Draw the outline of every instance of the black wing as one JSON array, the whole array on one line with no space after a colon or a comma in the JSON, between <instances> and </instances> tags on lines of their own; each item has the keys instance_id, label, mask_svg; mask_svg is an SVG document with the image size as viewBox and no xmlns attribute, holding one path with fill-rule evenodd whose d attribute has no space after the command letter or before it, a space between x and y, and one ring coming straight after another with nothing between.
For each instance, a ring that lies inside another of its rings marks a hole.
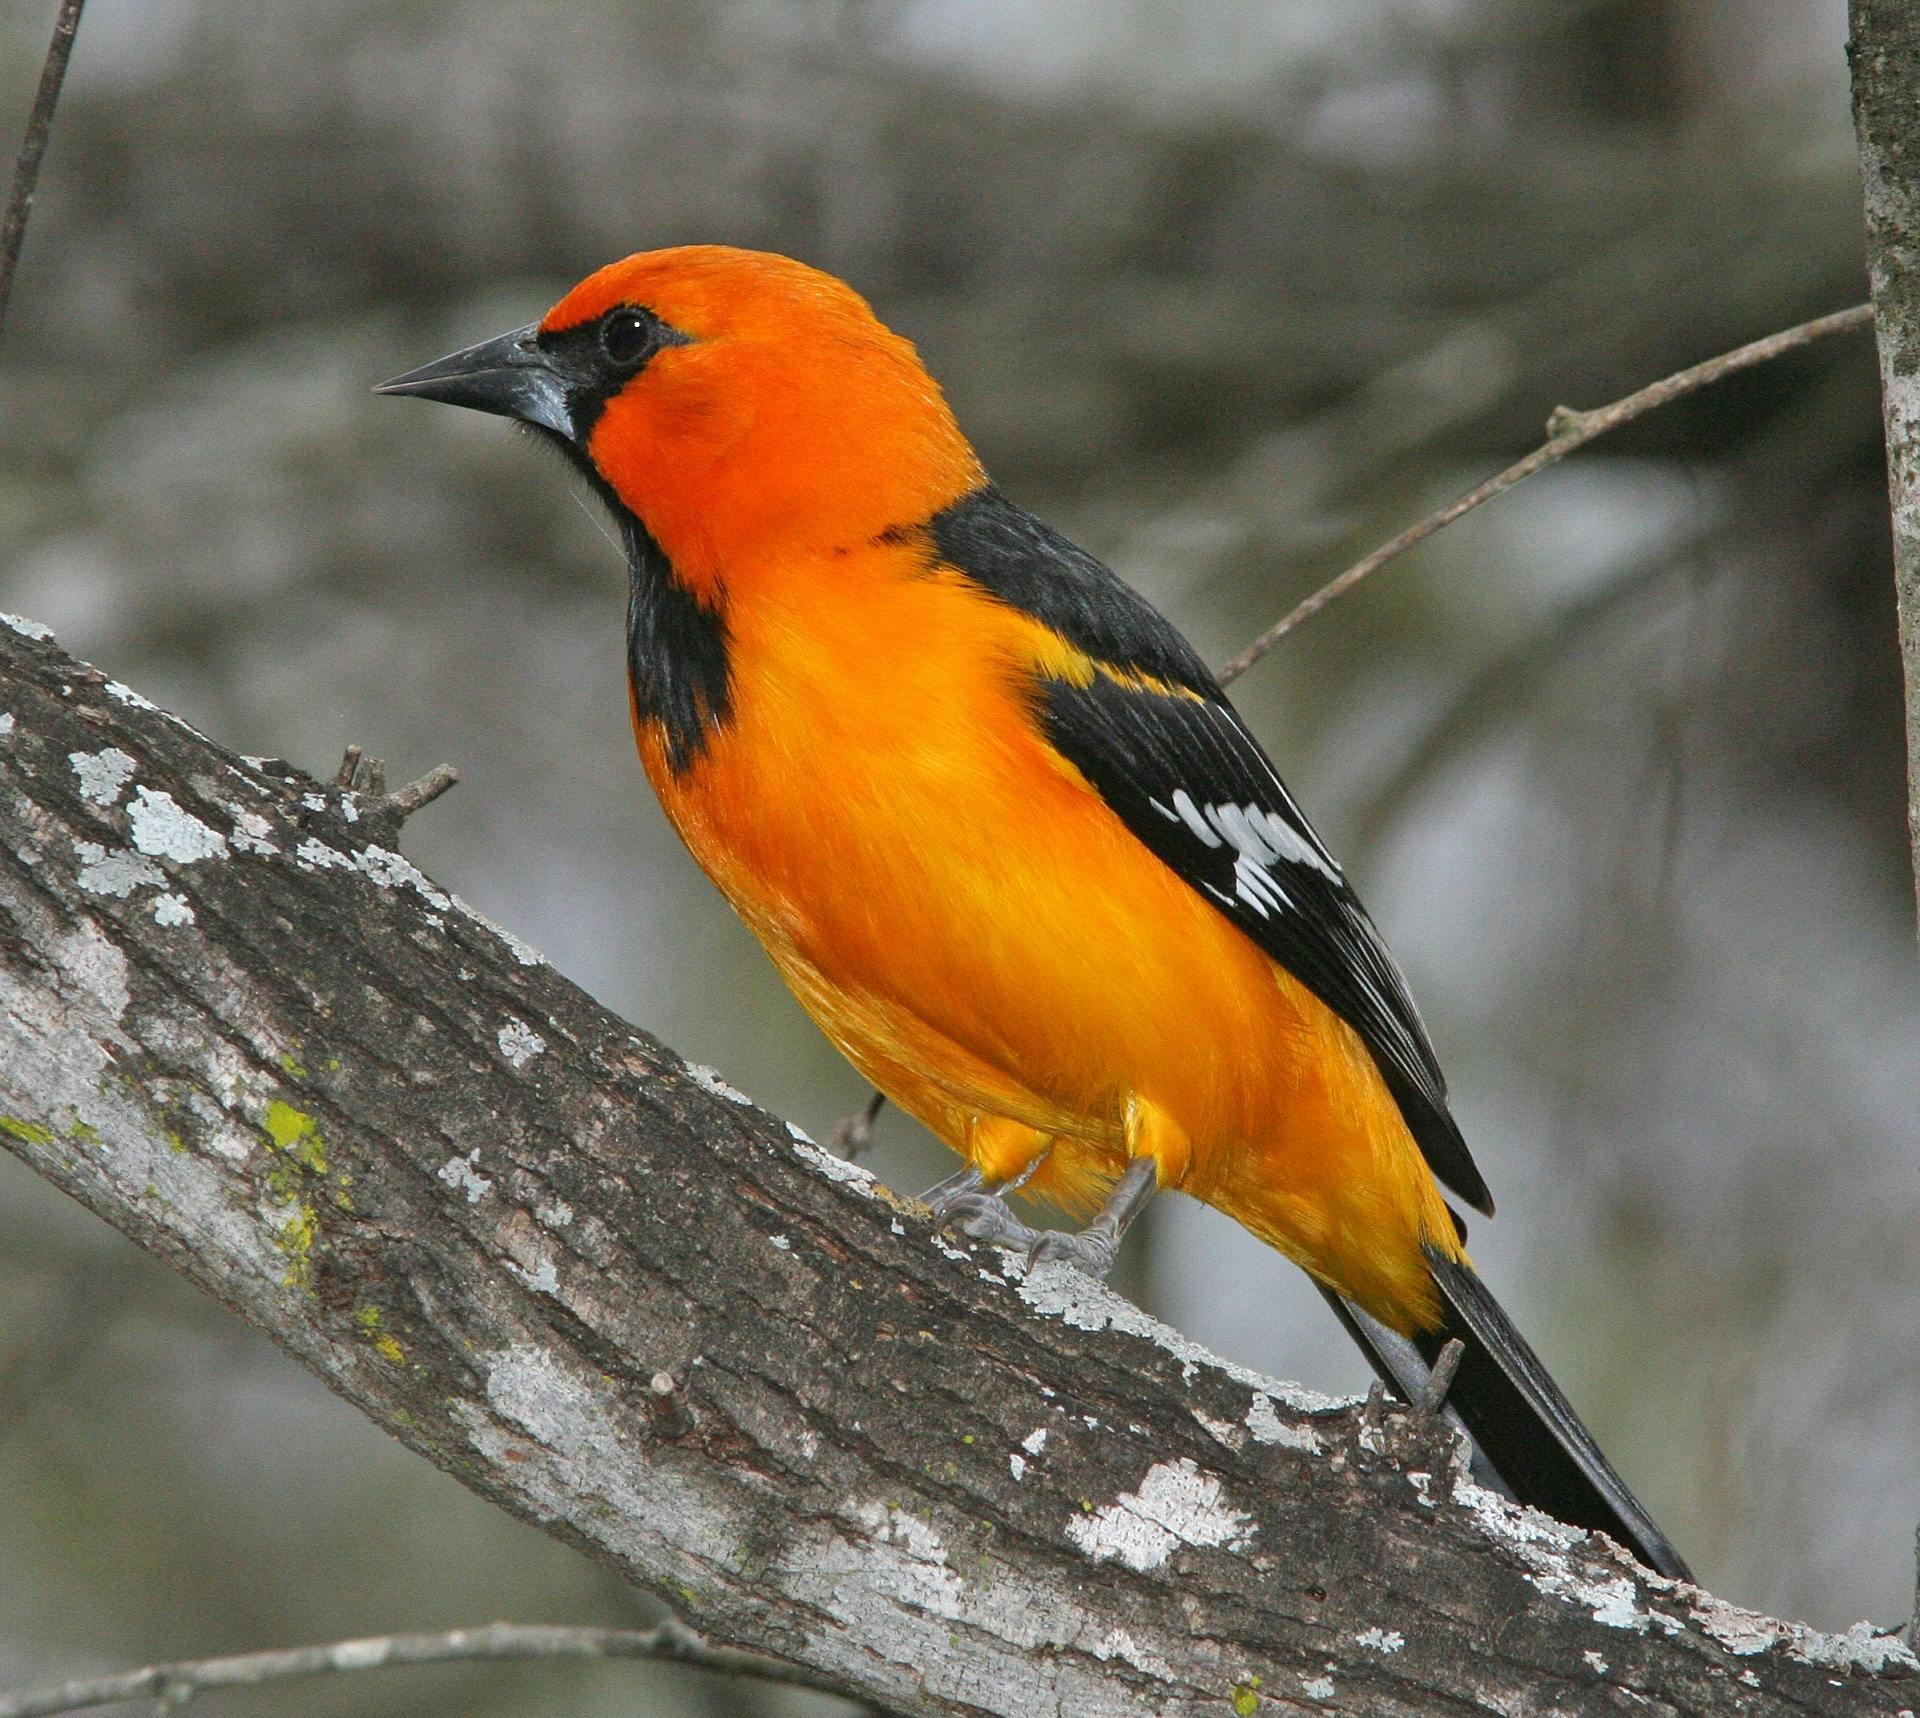
<instances>
[{"instance_id":1,"label":"black wing","mask_svg":"<svg viewBox=\"0 0 1920 1718\"><path fill-rule=\"evenodd\" d=\"M940 559L1000 599L1037 617L1096 660L1167 685L1166 693L1100 676L1087 686L1049 679L1038 686L1039 714L1050 739L1148 848L1354 1028L1368 1047L1437 1178L1472 1206L1491 1213L1491 1197L1448 1110L1445 1081L1400 972L1354 892L1206 667L1170 623L1101 563L988 486L959 501L932 520L933 545Z\"/></svg>"}]
</instances>

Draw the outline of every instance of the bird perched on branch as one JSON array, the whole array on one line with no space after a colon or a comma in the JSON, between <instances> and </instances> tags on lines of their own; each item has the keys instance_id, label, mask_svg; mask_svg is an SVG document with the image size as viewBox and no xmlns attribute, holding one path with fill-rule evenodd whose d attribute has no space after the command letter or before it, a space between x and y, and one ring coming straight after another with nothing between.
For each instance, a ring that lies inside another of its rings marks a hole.
<instances>
[{"instance_id":1,"label":"bird perched on branch","mask_svg":"<svg viewBox=\"0 0 1920 1718\"><path fill-rule=\"evenodd\" d=\"M535 323L400 376L382 389L515 417L563 450L612 512L628 551L630 705L641 758L668 817L822 1029L869 1080L963 1155L969 1167L939 1189L938 1215L994 1240L1104 1272L1129 1221L1162 1185L1220 1208L1308 1270L1392 1387L1415 1398L1451 1338L1464 1345L1449 1404L1516 1497L1615 1536L1666 1574L1685 1566L1607 1462L1474 1271L1441 1187L1488 1213L1492 1201L1448 1108L1445 1082L1400 973L1357 896L1202 661L1174 627L1105 566L995 489L916 353L843 282L776 255L706 245L635 255L592 274ZM1012 1185L1093 1217L1078 1233L1036 1233L1000 1198Z\"/></svg>"}]
</instances>

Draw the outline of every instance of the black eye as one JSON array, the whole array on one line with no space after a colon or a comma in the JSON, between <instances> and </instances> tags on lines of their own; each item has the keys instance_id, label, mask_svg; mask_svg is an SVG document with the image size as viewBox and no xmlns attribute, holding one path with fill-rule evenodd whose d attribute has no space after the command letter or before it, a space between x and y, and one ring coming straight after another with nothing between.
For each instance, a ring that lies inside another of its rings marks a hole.
<instances>
[{"instance_id":1,"label":"black eye","mask_svg":"<svg viewBox=\"0 0 1920 1718\"><path fill-rule=\"evenodd\" d=\"M599 324L599 342L607 358L616 365L624 367L643 359L655 345L657 324L650 315L629 307L618 307L606 314Z\"/></svg>"}]
</instances>

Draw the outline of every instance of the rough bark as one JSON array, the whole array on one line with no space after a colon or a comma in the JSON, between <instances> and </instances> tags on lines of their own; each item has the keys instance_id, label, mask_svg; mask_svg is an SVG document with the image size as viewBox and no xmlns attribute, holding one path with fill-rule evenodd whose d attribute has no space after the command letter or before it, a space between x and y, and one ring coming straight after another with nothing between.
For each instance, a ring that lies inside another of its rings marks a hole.
<instances>
[{"instance_id":1,"label":"rough bark","mask_svg":"<svg viewBox=\"0 0 1920 1718\"><path fill-rule=\"evenodd\" d=\"M1920 11L1908 0L1851 0L1849 53L1864 195L1867 252L1882 382L1899 632L1906 688L1909 836L1920 890L1920 265Z\"/></svg>"},{"instance_id":2,"label":"rough bark","mask_svg":"<svg viewBox=\"0 0 1920 1718\"><path fill-rule=\"evenodd\" d=\"M1864 1627L1837 1638L1756 1617L1649 1574L1607 1543L1502 1504L1465 1481L1446 1436L1376 1406L1335 1405L1215 1361L1074 1272L1034 1271L930 1235L921 1212L615 1017L400 859L374 808L276 763L235 758L20 625L0 631L0 1136L26 1162L257 1325L394 1435L478 1492L644 1583L710 1636L820 1669L871 1702L917 1713L1223 1714L1275 1704L1386 1713L1627 1710L1893 1714L1916 1705L1920 1672L1907 1648Z\"/></svg>"}]
</instances>

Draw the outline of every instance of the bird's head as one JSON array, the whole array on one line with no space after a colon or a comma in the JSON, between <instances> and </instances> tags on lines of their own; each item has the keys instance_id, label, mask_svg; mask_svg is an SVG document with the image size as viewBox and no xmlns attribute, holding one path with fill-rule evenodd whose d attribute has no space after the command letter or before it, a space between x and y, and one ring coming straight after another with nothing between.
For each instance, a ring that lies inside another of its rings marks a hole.
<instances>
[{"instance_id":1,"label":"bird's head","mask_svg":"<svg viewBox=\"0 0 1920 1718\"><path fill-rule=\"evenodd\" d=\"M635 514L682 576L698 588L724 586L729 565L757 555L855 546L895 527L916 524L985 480L975 457L910 343L884 327L858 293L829 275L780 256L714 245L638 253L589 275L535 324L462 350L383 384L380 392L413 395L509 416L558 441L613 502Z\"/></svg>"}]
</instances>

